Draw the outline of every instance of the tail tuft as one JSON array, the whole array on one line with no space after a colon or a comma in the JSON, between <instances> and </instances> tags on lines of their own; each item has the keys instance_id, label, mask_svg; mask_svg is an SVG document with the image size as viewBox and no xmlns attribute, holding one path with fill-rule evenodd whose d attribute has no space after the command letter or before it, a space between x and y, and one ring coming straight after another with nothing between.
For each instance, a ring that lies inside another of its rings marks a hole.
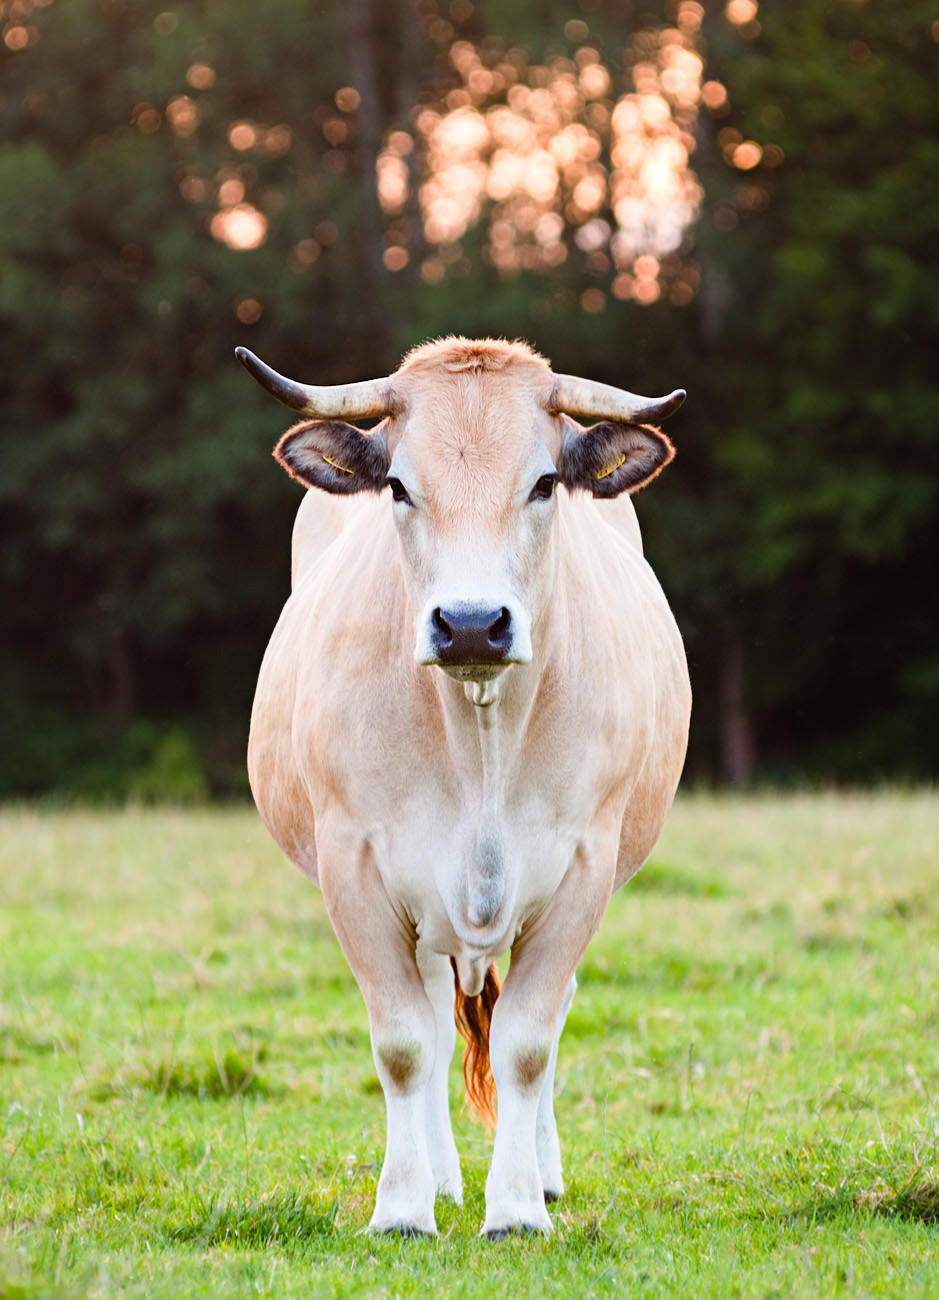
<instances>
[{"instance_id":1,"label":"tail tuft","mask_svg":"<svg viewBox=\"0 0 939 1300\"><path fill-rule=\"evenodd\" d=\"M471 1108L488 1128L495 1127L495 1087L490 1065L489 1038L493 1009L500 990L500 981L495 963L488 968L481 993L474 996L467 996L461 988L456 962L451 958L455 982L455 999L454 1012L457 1029L466 1042L463 1069L466 1092Z\"/></svg>"}]
</instances>

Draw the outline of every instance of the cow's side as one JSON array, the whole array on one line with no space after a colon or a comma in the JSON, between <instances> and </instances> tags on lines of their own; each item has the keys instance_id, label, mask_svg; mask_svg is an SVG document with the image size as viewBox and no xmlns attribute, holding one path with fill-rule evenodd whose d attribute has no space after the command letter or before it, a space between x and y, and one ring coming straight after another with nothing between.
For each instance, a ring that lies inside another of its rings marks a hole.
<instances>
[{"instance_id":1,"label":"cow's side","mask_svg":"<svg viewBox=\"0 0 939 1300\"><path fill-rule=\"evenodd\" d=\"M673 797L684 756L690 698L681 640L658 583L643 558L629 498L600 503L561 491L554 520L551 598L533 625L531 662L503 674L492 705L469 684L418 664L413 654L414 614L388 501L370 496L334 500L316 517L317 499L305 498L295 533L295 586L264 658L253 714L249 763L254 794L269 829L290 857L322 887L329 914L367 1002L376 1064L388 1106L388 1143L372 1227L433 1233L435 1191L461 1196L459 1165L447 1111L446 1072L454 1047L452 957L466 993L477 994L490 962L511 947L512 964L493 1016L490 1050L500 1109L483 1226L493 1235L519 1227L550 1230L544 1202L563 1188L551 1097L557 1042L572 994L574 969L613 892L641 866L655 842Z\"/></svg>"}]
</instances>

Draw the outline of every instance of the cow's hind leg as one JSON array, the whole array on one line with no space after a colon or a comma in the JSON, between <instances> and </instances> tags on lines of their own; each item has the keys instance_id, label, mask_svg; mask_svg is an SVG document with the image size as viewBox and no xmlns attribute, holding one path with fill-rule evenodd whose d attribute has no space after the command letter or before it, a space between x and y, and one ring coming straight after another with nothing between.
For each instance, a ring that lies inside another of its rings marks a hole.
<instances>
[{"instance_id":1,"label":"cow's hind leg","mask_svg":"<svg viewBox=\"0 0 939 1300\"><path fill-rule=\"evenodd\" d=\"M486 1185L486 1214L483 1231L494 1239L513 1231L552 1231L545 1203L545 1191L556 1192L557 1186L545 1187L542 1175L560 1178L560 1148L547 1146L540 1153L546 1162L542 1167L539 1159L538 1120L546 1116L542 1101L571 989L573 972L606 907L612 889L614 860L611 854L609 871L590 864L580 849L550 905L536 918L513 946L510 968L493 1013L489 1054L498 1096L498 1120L492 1161Z\"/></svg>"},{"instance_id":2,"label":"cow's hind leg","mask_svg":"<svg viewBox=\"0 0 939 1300\"><path fill-rule=\"evenodd\" d=\"M453 1135L449 1105L449 1069L455 1048L456 1030L454 1015L454 976L449 958L429 950L419 942L417 948L418 965L427 995L433 1007L436 1023L436 1050L433 1071L427 1090L427 1133L429 1153L438 1193L451 1198L460 1206L463 1202L462 1179L459 1158Z\"/></svg>"},{"instance_id":3,"label":"cow's hind leg","mask_svg":"<svg viewBox=\"0 0 939 1300\"><path fill-rule=\"evenodd\" d=\"M538 1103L536 1122L536 1146L538 1165L546 1202L557 1200L564 1190L560 1144L554 1110L554 1086L560 1039L576 988L576 977L572 977L569 983L559 1017L551 1054L545 1074Z\"/></svg>"},{"instance_id":4,"label":"cow's hind leg","mask_svg":"<svg viewBox=\"0 0 939 1300\"><path fill-rule=\"evenodd\" d=\"M344 843L319 835L321 885L330 918L365 1000L369 1018L373 1055L386 1103L387 1131L386 1150L369 1229L409 1236L436 1234L434 1211L436 1183L427 1143L428 1092L434 1070L437 1042L436 1019L417 966L414 933L391 905L368 846L358 841Z\"/></svg>"}]
</instances>

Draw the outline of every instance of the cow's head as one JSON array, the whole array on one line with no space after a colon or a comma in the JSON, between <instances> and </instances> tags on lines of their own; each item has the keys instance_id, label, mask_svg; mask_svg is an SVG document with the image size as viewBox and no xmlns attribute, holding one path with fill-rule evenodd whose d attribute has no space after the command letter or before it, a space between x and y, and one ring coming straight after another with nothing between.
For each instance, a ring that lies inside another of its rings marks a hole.
<instances>
[{"instance_id":1,"label":"cow's head","mask_svg":"<svg viewBox=\"0 0 939 1300\"><path fill-rule=\"evenodd\" d=\"M481 682L497 677L509 664L530 662L533 632L550 598L556 564L555 529L557 484L605 498L637 490L657 474L674 455L669 439L649 422L670 415L685 398L682 389L655 400L574 377L553 374L545 361L523 344L450 338L417 348L391 378L328 388L309 387L283 378L243 348L236 354L266 390L309 419L289 430L275 447L275 458L300 482L336 494L388 491L404 558L404 570L415 619L415 652L419 663L439 666L459 680ZM362 432L346 420L385 417L373 431ZM572 419L574 415L599 420L586 428Z\"/></svg>"}]
</instances>

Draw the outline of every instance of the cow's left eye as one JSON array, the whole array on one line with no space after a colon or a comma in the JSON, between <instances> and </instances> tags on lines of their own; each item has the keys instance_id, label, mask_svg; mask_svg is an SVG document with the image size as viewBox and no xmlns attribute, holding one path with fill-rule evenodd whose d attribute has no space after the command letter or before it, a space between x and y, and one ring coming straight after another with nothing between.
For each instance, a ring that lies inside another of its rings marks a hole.
<instances>
[{"instance_id":1,"label":"cow's left eye","mask_svg":"<svg viewBox=\"0 0 939 1300\"><path fill-rule=\"evenodd\" d=\"M536 482L529 496L529 501L545 501L550 499L554 492L556 484L559 480L559 476L555 473L550 473L541 476Z\"/></svg>"},{"instance_id":2,"label":"cow's left eye","mask_svg":"<svg viewBox=\"0 0 939 1300\"><path fill-rule=\"evenodd\" d=\"M411 505L411 500L402 482L397 478L392 476L388 476L385 481L391 490L394 501L404 503Z\"/></svg>"}]
</instances>

